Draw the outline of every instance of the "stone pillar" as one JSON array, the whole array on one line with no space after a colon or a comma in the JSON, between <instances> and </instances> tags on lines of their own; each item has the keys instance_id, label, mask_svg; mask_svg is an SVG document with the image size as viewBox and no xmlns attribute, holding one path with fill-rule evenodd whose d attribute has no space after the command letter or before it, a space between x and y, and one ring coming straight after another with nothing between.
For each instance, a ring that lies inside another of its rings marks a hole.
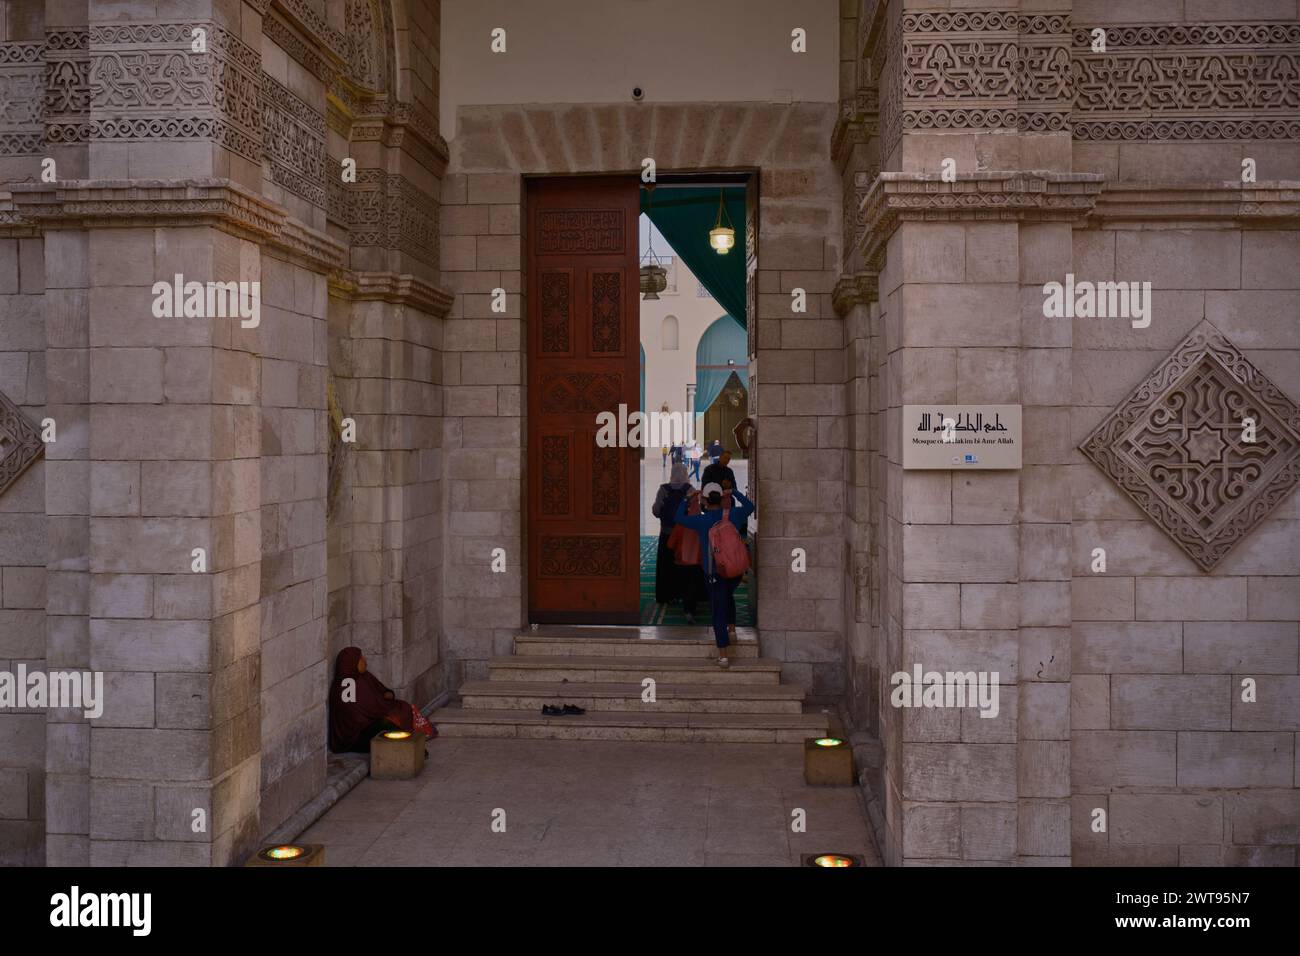
<instances>
[{"instance_id":1,"label":"stone pillar","mask_svg":"<svg viewBox=\"0 0 1300 956\"><path fill-rule=\"evenodd\" d=\"M880 96L879 174L866 197L862 268L880 272L882 461L885 547L872 572L882 577L881 736L885 745L885 858L889 863L1069 863L1069 728L1070 518L1064 465L1069 459L1070 329L1042 319L1042 282L1061 277L1071 264L1070 224L1094 203L1101 177L1070 173L1069 9L936 11L896 0L865 5L860 26L863 58L859 65ZM1020 403L1024 405L1024 455L1022 471L906 471L901 468L901 405ZM976 709L892 708L890 674L919 664L926 670L998 673L999 717L982 719ZM1025 63L1024 77L1005 66L964 64L941 56L956 37L989 55L987 64Z\"/></svg>"}]
</instances>

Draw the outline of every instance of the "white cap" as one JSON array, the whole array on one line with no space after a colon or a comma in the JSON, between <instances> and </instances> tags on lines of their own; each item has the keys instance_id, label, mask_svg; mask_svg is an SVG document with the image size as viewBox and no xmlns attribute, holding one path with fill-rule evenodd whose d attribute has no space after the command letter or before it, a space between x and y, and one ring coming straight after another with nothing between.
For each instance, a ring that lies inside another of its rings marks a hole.
<instances>
[{"instance_id":1,"label":"white cap","mask_svg":"<svg viewBox=\"0 0 1300 956\"><path fill-rule=\"evenodd\" d=\"M710 482L702 487L702 494L705 498L709 498L714 494L721 496L723 492L721 485L715 482Z\"/></svg>"}]
</instances>

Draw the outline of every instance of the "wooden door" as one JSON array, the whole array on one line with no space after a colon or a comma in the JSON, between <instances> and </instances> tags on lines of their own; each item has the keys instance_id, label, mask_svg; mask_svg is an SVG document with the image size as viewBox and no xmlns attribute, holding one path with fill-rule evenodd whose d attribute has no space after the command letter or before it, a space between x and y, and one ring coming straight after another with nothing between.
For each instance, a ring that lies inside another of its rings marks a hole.
<instances>
[{"instance_id":1,"label":"wooden door","mask_svg":"<svg viewBox=\"0 0 1300 956\"><path fill-rule=\"evenodd\" d=\"M639 619L639 449L596 446L597 413L639 410L639 180L633 176L528 180L527 188L528 464L529 621L547 623L637 623Z\"/></svg>"}]
</instances>

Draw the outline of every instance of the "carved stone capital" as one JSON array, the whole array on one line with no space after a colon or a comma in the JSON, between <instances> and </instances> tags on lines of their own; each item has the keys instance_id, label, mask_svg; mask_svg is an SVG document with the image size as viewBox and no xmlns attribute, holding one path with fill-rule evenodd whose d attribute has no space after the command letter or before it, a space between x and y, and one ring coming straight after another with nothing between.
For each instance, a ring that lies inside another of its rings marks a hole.
<instances>
[{"instance_id":1,"label":"carved stone capital","mask_svg":"<svg viewBox=\"0 0 1300 956\"><path fill-rule=\"evenodd\" d=\"M863 240L864 260L870 268L879 269L887 240L903 221L981 221L994 220L1075 222L1083 219L1095 208L1104 178L1099 174L1027 171L970 172L949 183L936 174L892 172L881 172L862 201L866 224Z\"/></svg>"},{"instance_id":2,"label":"carved stone capital","mask_svg":"<svg viewBox=\"0 0 1300 956\"><path fill-rule=\"evenodd\" d=\"M355 301L381 301L411 306L436 318L444 318L449 312L455 298L444 290L416 276L389 272L348 272L339 271L329 274L329 285L333 293Z\"/></svg>"},{"instance_id":3,"label":"carved stone capital","mask_svg":"<svg viewBox=\"0 0 1300 956\"><path fill-rule=\"evenodd\" d=\"M837 315L843 318L855 306L877 301L878 297L878 272L860 272L855 274L841 276L832 291L832 305Z\"/></svg>"}]
</instances>

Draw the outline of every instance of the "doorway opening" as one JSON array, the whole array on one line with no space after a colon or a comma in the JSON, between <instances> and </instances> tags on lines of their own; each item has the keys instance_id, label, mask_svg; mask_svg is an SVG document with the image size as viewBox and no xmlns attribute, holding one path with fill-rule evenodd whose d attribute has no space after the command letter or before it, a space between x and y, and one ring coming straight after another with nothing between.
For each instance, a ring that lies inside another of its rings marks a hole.
<instances>
[{"instance_id":1,"label":"doorway opening","mask_svg":"<svg viewBox=\"0 0 1300 956\"><path fill-rule=\"evenodd\" d=\"M681 424L680 432L664 428L655 443L647 441L640 467L640 624L659 626L705 625L711 621L703 568L691 562L694 552L683 528L674 532L674 517L683 500L692 512L691 494L714 482L750 497L749 451L737 441L738 427L750 418L749 387L750 344L747 285L752 279L746 248L746 199L751 186L749 174L712 174L704 176L672 176L642 187L639 238L642 272L640 303L643 408L666 424ZM741 628L755 625L755 579L752 571L746 574L734 593L734 624ZM710 232L719 225L734 229L734 244L719 243ZM749 545L757 535L757 517L744 521L742 534ZM647 265L661 269L661 281L646 278Z\"/></svg>"},{"instance_id":2,"label":"doorway opening","mask_svg":"<svg viewBox=\"0 0 1300 956\"><path fill-rule=\"evenodd\" d=\"M654 513L660 487L672 485L674 461L690 470L684 485L697 491L712 480L748 498L755 473L744 426L752 423L752 368L757 196L755 172L660 176L650 189L635 176L526 177L527 403L526 472L527 610L531 624L707 625L711 615L700 566L690 571L689 555L663 550L676 508L665 521ZM756 623L755 584L752 570L736 590L735 625L749 628ZM643 286L646 255L652 242L662 282ZM758 522L751 517L739 529L753 556ZM734 231L722 241L715 232L719 221Z\"/></svg>"}]
</instances>

